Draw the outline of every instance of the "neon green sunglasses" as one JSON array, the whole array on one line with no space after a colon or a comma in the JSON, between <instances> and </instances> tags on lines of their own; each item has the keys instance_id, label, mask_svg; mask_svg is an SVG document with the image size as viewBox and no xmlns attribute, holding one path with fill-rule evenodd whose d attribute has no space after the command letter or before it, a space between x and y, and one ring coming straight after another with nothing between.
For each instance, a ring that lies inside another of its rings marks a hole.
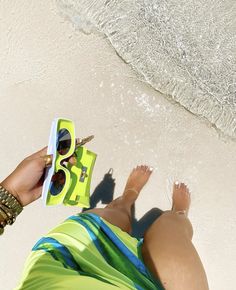
<instances>
[{"instance_id":1,"label":"neon green sunglasses","mask_svg":"<svg viewBox=\"0 0 236 290\"><path fill-rule=\"evenodd\" d=\"M53 121L51 129L47 154L53 154L52 167L47 168L43 188L42 197L46 205L56 205L62 203L66 205L74 205L87 208L90 206L90 186L93 168L96 160L96 154L86 149L83 145L87 142L91 140L93 136L80 140L76 142L74 125L71 120L58 118ZM68 162L69 158L73 156L76 157L76 163L72 164Z\"/></svg>"}]
</instances>

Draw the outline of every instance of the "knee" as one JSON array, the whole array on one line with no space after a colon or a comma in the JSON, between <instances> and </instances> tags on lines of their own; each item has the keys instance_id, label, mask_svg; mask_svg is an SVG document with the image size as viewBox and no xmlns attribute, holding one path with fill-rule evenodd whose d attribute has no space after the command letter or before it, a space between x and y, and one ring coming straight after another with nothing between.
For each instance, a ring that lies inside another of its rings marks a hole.
<instances>
[{"instance_id":1,"label":"knee","mask_svg":"<svg viewBox=\"0 0 236 290\"><path fill-rule=\"evenodd\" d=\"M157 234L164 230L165 233L169 232L170 234L176 232L186 235L190 240L192 240L193 234L193 228L189 218L184 215L180 214L177 214L172 211L165 211L151 226L146 232L145 235L147 235L149 231L150 232L151 232L155 231Z\"/></svg>"},{"instance_id":2,"label":"knee","mask_svg":"<svg viewBox=\"0 0 236 290\"><path fill-rule=\"evenodd\" d=\"M193 234L193 228L191 223L189 219L186 215L182 214L178 214L172 211L167 211L161 216L166 224L169 223L174 223L172 224L183 229L191 240L192 240Z\"/></svg>"}]
</instances>

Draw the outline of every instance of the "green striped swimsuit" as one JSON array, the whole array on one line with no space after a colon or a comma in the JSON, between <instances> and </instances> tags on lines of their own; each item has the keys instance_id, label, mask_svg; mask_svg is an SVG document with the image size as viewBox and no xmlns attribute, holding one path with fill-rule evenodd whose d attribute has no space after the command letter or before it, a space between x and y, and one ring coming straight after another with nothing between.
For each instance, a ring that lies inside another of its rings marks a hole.
<instances>
[{"instance_id":1,"label":"green striped swimsuit","mask_svg":"<svg viewBox=\"0 0 236 290\"><path fill-rule=\"evenodd\" d=\"M151 289L164 290L160 282L154 278L145 265L142 258L141 249L143 238L136 239L116 226L108 222L96 214L84 212L70 217L60 224L37 242L34 246L26 261L21 281L15 290L46 290L53 289L84 290L89 289L94 290L119 289L130 289L147 290Z\"/></svg>"}]
</instances>

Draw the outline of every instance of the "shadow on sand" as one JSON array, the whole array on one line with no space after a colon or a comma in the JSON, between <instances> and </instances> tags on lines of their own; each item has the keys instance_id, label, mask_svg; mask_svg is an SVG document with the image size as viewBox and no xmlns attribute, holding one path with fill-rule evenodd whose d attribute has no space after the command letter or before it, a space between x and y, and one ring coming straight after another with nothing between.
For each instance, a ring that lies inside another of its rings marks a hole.
<instances>
[{"instance_id":1,"label":"shadow on sand","mask_svg":"<svg viewBox=\"0 0 236 290\"><path fill-rule=\"evenodd\" d=\"M102 204L106 204L110 203L113 199L115 186L115 180L112 175L113 175L113 169L110 169L104 176L103 180L98 184L90 198L90 208L83 209L82 212L86 212L86 210L92 209L96 207L100 200ZM161 209L157 208L153 208L146 213L144 215L141 219L137 220L135 216L135 204L132 208L132 236L136 237L137 238L143 237L144 233L146 230L163 212Z\"/></svg>"}]
</instances>

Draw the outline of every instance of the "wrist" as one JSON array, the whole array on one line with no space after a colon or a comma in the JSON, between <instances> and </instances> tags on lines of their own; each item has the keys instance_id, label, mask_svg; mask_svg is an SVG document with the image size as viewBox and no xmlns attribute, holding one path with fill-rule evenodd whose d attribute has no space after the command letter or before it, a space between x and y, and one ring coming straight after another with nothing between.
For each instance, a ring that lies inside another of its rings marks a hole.
<instances>
[{"instance_id":1,"label":"wrist","mask_svg":"<svg viewBox=\"0 0 236 290\"><path fill-rule=\"evenodd\" d=\"M23 208L14 195L12 195L4 186L3 188L3 184L0 184L0 235L4 232L4 228L8 223L8 225L12 225L15 221L16 217L20 214L23 209Z\"/></svg>"},{"instance_id":2,"label":"wrist","mask_svg":"<svg viewBox=\"0 0 236 290\"><path fill-rule=\"evenodd\" d=\"M24 206L21 201L17 192L10 184L6 178L4 181L0 182L0 186L1 186L5 189L13 196L14 196L19 203L22 207Z\"/></svg>"}]
</instances>

